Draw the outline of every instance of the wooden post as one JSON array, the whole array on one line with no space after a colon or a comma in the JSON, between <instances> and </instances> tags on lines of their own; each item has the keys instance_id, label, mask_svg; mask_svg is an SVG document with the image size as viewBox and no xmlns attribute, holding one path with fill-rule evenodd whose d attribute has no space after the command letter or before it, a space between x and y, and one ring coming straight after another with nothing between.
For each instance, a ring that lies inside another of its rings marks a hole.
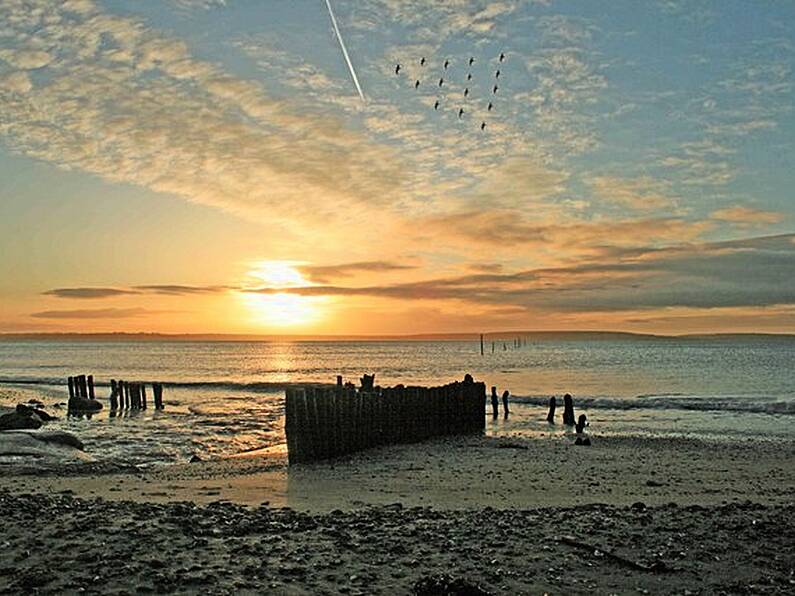
<instances>
[{"instance_id":1,"label":"wooden post","mask_svg":"<svg viewBox=\"0 0 795 596\"><path fill-rule=\"evenodd\" d=\"M87 379L88 391L88 398L92 400L96 399L95 398L94 378L93 375L88 375Z\"/></svg>"},{"instance_id":2,"label":"wooden post","mask_svg":"<svg viewBox=\"0 0 795 596\"><path fill-rule=\"evenodd\" d=\"M146 394L146 387L144 383L142 383L140 387L141 393L141 405L142 409L146 409L147 407Z\"/></svg>"},{"instance_id":3,"label":"wooden post","mask_svg":"<svg viewBox=\"0 0 795 596\"><path fill-rule=\"evenodd\" d=\"M287 387L285 391L285 435L288 451L288 464L296 463L300 461L300 441L297 436L298 430L297 425L296 400L295 396L297 389L293 387ZM153 388L155 396L156 404L158 399L158 393L156 384Z\"/></svg>"},{"instance_id":4,"label":"wooden post","mask_svg":"<svg viewBox=\"0 0 795 596\"><path fill-rule=\"evenodd\" d=\"M69 376L67 380L69 395L70 400L74 398L75 396L75 388L74 381L73 377Z\"/></svg>"},{"instance_id":5,"label":"wooden post","mask_svg":"<svg viewBox=\"0 0 795 596\"><path fill-rule=\"evenodd\" d=\"M110 406L111 411L115 411L118 409L117 388L117 384L115 380L111 379L111 385Z\"/></svg>"},{"instance_id":6,"label":"wooden post","mask_svg":"<svg viewBox=\"0 0 795 596\"><path fill-rule=\"evenodd\" d=\"M563 424L571 426L575 425L575 416L572 397L570 394L564 394L564 403Z\"/></svg>"},{"instance_id":7,"label":"wooden post","mask_svg":"<svg viewBox=\"0 0 795 596\"><path fill-rule=\"evenodd\" d=\"M162 385L159 383L153 384L154 403L157 410L163 410L164 408L162 400Z\"/></svg>"},{"instance_id":8,"label":"wooden post","mask_svg":"<svg viewBox=\"0 0 795 596\"><path fill-rule=\"evenodd\" d=\"M80 375L78 376L80 392L80 397L86 398L88 397L87 380L85 375Z\"/></svg>"},{"instance_id":9,"label":"wooden post","mask_svg":"<svg viewBox=\"0 0 795 596\"><path fill-rule=\"evenodd\" d=\"M547 417L547 423L554 424L555 413L556 409L556 400L554 396L551 396L549 402L549 409Z\"/></svg>"},{"instance_id":10,"label":"wooden post","mask_svg":"<svg viewBox=\"0 0 795 596\"><path fill-rule=\"evenodd\" d=\"M482 334L480 334L480 353L482 357L484 354L484 335Z\"/></svg>"}]
</instances>

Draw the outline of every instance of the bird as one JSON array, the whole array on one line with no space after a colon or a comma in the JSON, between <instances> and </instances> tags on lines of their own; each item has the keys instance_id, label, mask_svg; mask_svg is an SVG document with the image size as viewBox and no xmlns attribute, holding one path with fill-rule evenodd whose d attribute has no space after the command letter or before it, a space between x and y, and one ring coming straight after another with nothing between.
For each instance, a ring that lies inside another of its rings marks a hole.
<instances>
[{"instance_id":1,"label":"bird","mask_svg":"<svg viewBox=\"0 0 795 596\"><path fill-rule=\"evenodd\" d=\"M419 87L420 83L419 79L418 81L417 79L415 82L415 89L417 89Z\"/></svg>"},{"instance_id":2,"label":"bird","mask_svg":"<svg viewBox=\"0 0 795 596\"><path fill-rule=\"evenodd\" d=\"M440 87L442 87L444 82L444 79L442 78L440 78L438 85Z\"/></svg>"},{"instance_id":3,"label":"bird","mask_svg":"<svg viewBox=\"0 0 795 596\"><path fill-rule=\"evenodd\" d=\"M472 78L472 74L470 73L468 73L467 77L467 81L470 81Z\"/></svg>"},{"instance_id":4,"label":"bird","mask_svg":"<svg viewBox=\"0 0 795 596\"><path fill-rule=\"evenodd\" d=\"M464 109L462 108L460 108L458 114L458 118L461 119L464 113Z\"/></svg>"},{"instance_id":5,"label":"bird","mask_svg":"<svg viewBox=\"0 0 795 596\"><path fill-rule=\"evenodd\" d=\"M469 89L467 88L465 88L464 95L464 97L467 97L469 93Z\"/></svg>"},{"instance_id":6,"label":"bird","mask_svg":"<svg viewBox=\"0 0 795 596\"><path fill-rule=\"evenodd\" d=\"M425 57L422 57L420 61L420 65L423 66L424 66L426 61Z\"/></svg>"},{"instance_id":7,"label":"bird","mask_svg":"<svg viewBox=\"0 0 795 596\"><path fill-rule=\"evenodd\" d=\"M505 58L505 54L503 53L501 53L499 57L499 61L502 62L503 62Z\"/></svg>"},{"instance_id":8,"label":"bird","mask_svg":"<svg viewBox=\"0 0 795 596\"><path fill-rule=\"evenodd\" d=\"M438 110L440 103L439 99L438 101L437 99L434 105L434 109L437 110Z\"/></svg>"},{"instance_id":9,"label":"bird","mask_svg":"<svg viewBox=\"0 0 795 596\"><path fill-rule=\"evenodd\" d=\"M501 71L498 69L495 74L495 78L499 79L498 78L500 77Z\"/></svg>"},{"instance_id":10,"label":"bird","mask_svg":"<svg viewBox=\"0 0 795 596\"><path fill-rule=\"evenodd\" d=\"M487 111L491 111L493 109L493 105L492 102L489 102L487 107Z\"/></svg>"},{"instance_id":11,"label":"bird","mask_svg":"<svg viewBox=\"0 0 795 596\"><path fill-rule=\"evenodd\" d=\"M401 65L399 64L397 64L395 68L395 74L399 74L399 73L401 69Z\"/></svg>"},{"instance_id":12,"label":"bird","mask_svg":"<svg viewBox=\"0 0 795 596\"><path fill-rule=\"evenodd\" d=\"M499 87L495 84L492 91L493 91L493 94L497 94L495 93L497 92Z\"/></svg>"},{"instance_id":13,"label":"bird","mask_svg":"<svg viewBox=\"0 0 795 596\"><path fill-rule=\"evenodd\" d=\"M470 57L469 62L470 67L474 62L475 61L474 57Z\"/></svg>"},{"instance_id":14,"label":"bird","mask_svg":"<svg viewBox=\"0 0 795 596\"><path fill-rule=\"evenodd\" d=\"M444 69L447 69L450 63L449 60L445 60L444 65Z\"/></svg>"},{"instance_id":15,"label":"bird","mask_svg":"<svg viewBox=\"0 0 795 596\"><path fill-rule=\"evenodd\" d=\"M481 124L480 129L483 130L485 129L486 125L485 121L484 120Z\"/></svg>"}]
</instances>

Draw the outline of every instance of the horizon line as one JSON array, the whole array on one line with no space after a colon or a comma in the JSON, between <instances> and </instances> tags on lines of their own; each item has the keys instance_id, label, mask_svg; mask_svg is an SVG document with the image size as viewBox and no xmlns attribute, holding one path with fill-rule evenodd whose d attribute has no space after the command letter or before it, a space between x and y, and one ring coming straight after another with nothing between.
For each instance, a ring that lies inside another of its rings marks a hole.
<instances>
[{"instance_id":1,"label":"horizon line","mask_svg":"<svg viewBox=\"0 0 795 596\"><path fill-rule=\"evenodd\" d=\"M262 334L240 333L200 333L126 332L14 332L0 333L0 341L29 340L89 340L146 341L169 340L174 341L216 341L220 342L271 341L383 341L466 340L478 341L482 334L484 341L540 338L558 336L618 336L630 338L675 339L746 337L795 338L795 333L781 332L715 332L672 334L597 330L512 330L510 331L418 333L406 334Z\"/></svg>"}]
</instances>

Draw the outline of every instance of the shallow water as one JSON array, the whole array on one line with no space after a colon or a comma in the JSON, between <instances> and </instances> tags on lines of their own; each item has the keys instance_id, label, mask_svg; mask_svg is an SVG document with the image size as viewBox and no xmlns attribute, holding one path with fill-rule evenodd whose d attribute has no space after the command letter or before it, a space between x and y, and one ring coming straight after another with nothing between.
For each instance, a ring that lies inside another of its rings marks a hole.
<instances>
[{"instance_id":1,"label":"shallow water","mask_svg":"<svg viewBox=\"0 0 795 596\"><path fill-rule=\"evenodd\" d=\"M66 401L65 378L75 374L95 374L101 399L108 395L110 378L165 383L166 412L149 410L112 417L106 409L90 419L65 418L51 424L77 433L96 457L142 463L181 461L196 453L205 456L224 456L283 442L283 386L308 381L333 382L338 373L355 382L363 372L375 373L377 384L439 384L462 378L465 373L514 393L514 414L509 421L489 422L490 432L536 434L559 438L564 431L545 426L546 403L550 395L573 393L578 410L588 414L594 432L673 434L732 437L792 437L791 422L795 420L795 340L789 338L694 340L538 341L516 348L498 342L481 357L477 342L0 342L0 396L14 387L39 398L57 413L56 404Z\"/></svg>"}]
</instances>

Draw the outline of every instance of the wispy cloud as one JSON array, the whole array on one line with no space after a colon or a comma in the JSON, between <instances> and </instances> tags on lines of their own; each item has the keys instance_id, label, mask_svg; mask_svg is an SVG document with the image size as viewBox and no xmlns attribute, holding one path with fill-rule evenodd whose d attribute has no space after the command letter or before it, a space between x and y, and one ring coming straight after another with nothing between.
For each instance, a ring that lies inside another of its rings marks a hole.
<instances>
[{"instance_id":1,"label":"wispy cloud","mask_svg":"<svg viewBox=\"0 0 795 596\"><path fill-rule=\"evenodd\" d=\"M371 274L380 273L386 273L416 269L417 266L408 264L385 261L364 261L360 262L346 263L331 265L300 265L297 268L312 281L319 283L324 283L332 279L343 277L349 277L356 274L363 273Z\"/></svg>"},{"instance_id":2,"label":"wispy cloud","mask_svg":"<svg viewBox=\"0 0 795 596\"><path fill-rule=\"evenodd\" d=\"M132 295L139 293L135 290L129 289L102 287L82 287L80 288L57 288L43 292L43 295L61 298L82 299L99 299L119 296Z\"/></svg>"}]
</instances>

